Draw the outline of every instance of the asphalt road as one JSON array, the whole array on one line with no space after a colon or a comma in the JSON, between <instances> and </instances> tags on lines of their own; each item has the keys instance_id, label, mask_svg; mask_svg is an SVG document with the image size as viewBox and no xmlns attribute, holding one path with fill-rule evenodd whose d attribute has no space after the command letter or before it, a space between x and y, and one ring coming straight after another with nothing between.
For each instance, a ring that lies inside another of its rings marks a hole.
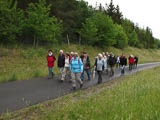
<instances>
[{"instance_id":1,"label":"asphalt road","mask_svg":"<svg viewBox=\"0 0 160 120\"><path fill-rule=\"evenodd\" d=\"M6 83L0 84L0 114L1 114L7 111L13 111L17 110L46 101L52 99L74 92L75 91L71 91L71 87L72 87L71 83L69 83L69 79L65 81L62 83L59 82L60 76L56 76L53 80L48 80L47 77L38 78L34 79L21 81L17 81ZM128 71L128 67L127 66L126 71L125 75L133 73L137 71L139 71L157 66L159 66L160 64L159 62L155 63L151 63L143 64L139 64L137 69L135 69L132 71ZM116 68L114 77L108 77L107 75L103 75L103 82L106 82L112 80L121 76L120 71L120 69L117 69ZM97 84L97 75L94 80L87 81L86 79L84 82L84 84L82 89L89 88L87 87L93 86Z\"/></svg>"}]
</instances>

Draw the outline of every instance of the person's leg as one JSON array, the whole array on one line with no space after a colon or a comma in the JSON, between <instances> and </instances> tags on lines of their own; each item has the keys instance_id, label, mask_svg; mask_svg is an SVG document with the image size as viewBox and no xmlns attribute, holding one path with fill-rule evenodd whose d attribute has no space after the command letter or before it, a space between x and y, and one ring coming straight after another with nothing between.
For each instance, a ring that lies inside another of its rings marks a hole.
<instances>
[{"instance_id":1,"label":"person's leg","mask_svg":"<svg viewBox=\"0 0 160 120\"><path fill-rule=\"evenodd\" d=\"M136 69L137 67L137 61L136 63Z\"/></svg>"},{"instance_id":2,"label":"person's leg","mask_svg":"<svg viewBox=\"0 0 160 120\"><path fill-rule=\"evenodd\" d=\"M84 80L84 69L80 77L83 82Z\"/></svg>"},{"instance_id":3,"label":"person's leg","mask_svg":"<svg viewBox=\"0 0 160 120\"><path fill-rule=\"evenodd\" d=\"M102 71L99 71L99 83L102 83Z\"/></svg>"},{"instance_id":4,"label":"person's leg","mask_svg":"<svg viewBox=\"0 0 160 120\"><path fill-rule=\"evenodd\" d=\"M97 71L98 75L98 84L102 83L102 71Z\"/></svg>"},{"instance_id":5,"label":"person's leg","mask_svg":"<svg viewBox=\"0 0 160 120\"><path fill-rule=\"evenodd\" d=\"M85 71L87 72L88 80L90 80L90 70L88 69Z\"/></svg>"},{"instance_id":6,"label":"person's leg","mask_svg":"<svg viewBox=\"0 0 160 120\"><path fill-rule=\"evenodd\" d=\"M114 76L114 66L112 66L112 76Z\"/></svg>"},{"instance_id":7,"label":"person's leg","mask_svg":"<svg viewBox=\"0 0 160 120\"><path fill-rule=\"evenodd\" d=\"M62 76L61 80L64 81L65 79L65 77L67 73L66 74L67 68L65 66L63 69Z\"/></svg>"},{"instance_id":8,"label":"person's leg","mask_svg":"<svg viewBox=\"0 0 160 120\"><path fill-rule=\"evenodd\" d=\"M80 77L81 75L81 73L76 73L75 76L76 76L75 79L78 80L79 84L80 82L80 88L82 88L83 84L83 83Z\"/></svg>"},{"instance_id":9,"label":"person's leg","mask_svg":"<svg viewBox=\"0 0 160 120\"><path fill-rule=\"evenodd\" d=\"M60 69L61 77L61 81L65 80L64 79L63 76L64 68L62 66Z\"/></svg>"},{"instance_id":10,"label":"person's leg","mask_svg":"<svg viewBox=\"0 0 160 120\"><path fill-rule=\"evenodd\" d=\"M131 69L131 64L129 64L129 72Z\"/></svg>"},{"instance_id":11,"label":"person's leg","mask_svg":"<svg viewBox=\"0 0 160 120\"><path fill-rule=\"evenodd\" d=\"M49 79L53 78L52 77L52 67L48 67L49 73Z\"/></svg>"},{"instance_id":12,"label":"person's leg","mask_svg":"<svg viewBox=\"0 0 160 120\"><path fill-rule=\"evenodd\" d=\"M131 71L133 68L133 64L131 64Z\"/></svg>"},{"instance_id":13,"label":"person's leg","mask_svg":"<svg viewBox=\"0 0 160 120\"><path fill-rule=\"evenodd\" d=\"M76 89L76 82L75 77L76 79L75 75L76 74L72 72L71 74L72 80L72 85L73 89Z\"/></svg>"}]
</instances>

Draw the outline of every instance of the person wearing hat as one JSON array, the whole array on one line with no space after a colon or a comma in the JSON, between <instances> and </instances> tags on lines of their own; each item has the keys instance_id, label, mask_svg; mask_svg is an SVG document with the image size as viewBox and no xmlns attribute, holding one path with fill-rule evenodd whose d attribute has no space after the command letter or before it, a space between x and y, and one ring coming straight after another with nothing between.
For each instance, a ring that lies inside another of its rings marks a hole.
<instances>
[{"instance_id":1,"label":"person wearing hat","mask_svg":"<svg viewBox=\"0 0 160 120\"><path fill-rule=\"evenodd\" d=\"M90 80L90 61L89 57L86 52L83 52L83 57L81 59L83 64L83 68L84 68L82 73L81 75L81 79L83 82L84 78L84 72L86 72L88 77L88 80Z\"/></svg>"},{"instance_id":2,"label":"person wearing hat","mask_svg":"<svg viewBox=\"0 0 160 120\"><path fill-rule=\"evenodd\" d=\"M58 61L58 65L57 65L60 71L61 75L61 82L63 82L65 77L64 71L65 61L65 55L63 54L63 50L60 50L59 53Z\"/></svg>"},{"instance_id":3,"label":"person wearing hat","mask_svg":"<svg viewBox=\"0 0 160 120\"><path fill-rule=\"evenodd\" d=\"M138 61L138 57L136 55L134 58L135 64L134 62L135 68L137 68Z\"/></svg>"},{"instance_id":4,"label":"person wearing hat","mask_svg":"<svg viewBox=\"0 0 160 120\"><path fill-rule=\"evenodd\" d=\"M107 72L108 75L107 64L107 57L104 51L102 54L102 58L104 62L103 70L103 71ZM107 67L104 68L105 65Z\"/></svg>"},{"instance_id":5,"label":"person wearing hat","mask_svg":"<svg viewBox=\"0 0 160 120\"><path fill-rule=\"evenodd\" d=\"M116 59L113 53L111 52L108 60L108 64L110 68L110 77L113 76L114 76L114 67L116 63Z\"/></svg>"},{"instance_id":6,"label":"person wearing hat","mask_svg":"<svg viewBox=\"0 0 160 120\"><path fill-rule=\"evenodd\" d=\"M70 56L68 52L66 52L65 57L65 63L63 72L63 76L62 80L64 80L67 73L68 72L70 71L70 67L69 69L70 65Z\"/></svg>"},{"instance_id":7,"label":"person wearing hat","mask_svg":"<svg viewBox=\"0 0 160 120\"><path fill-rule=\"evenodd\" d=\"M99 53L98 56L98 58L96 58L94 66L94 69L97 71L98 75L98 84L102 83L102 79L103 65L105 70L106 68L106 66L103 59L101 58L103 57L101 53Z\"/></svg>"},{"instance_id":8,"label":"person wearing hat","mask_svg":"<svg viewBox=\"0 0 160 120\"><path fill-rule=\"evenodd\" d=\"M122 56L120 58L121 71L121 75L124 75L125 73L125 68L127 65L127 57L126 59L125 54L122 54Z\"/></svg>"},{"instance_id":9,"label":"person wearing hat","mask_svg":"<svg viewBox=\"0 0 160 120\"><path fill-rule=\"evenodd\" d=\"M134 62L134 56L132 55L130 55L128 59L129 59L129 70L130 72L133 68Z\"/></svg>"},{"instance_id":10,"label":"person wearing hat","mask_svg":"<svg viewBox=\"0 0 160 120\"><path fill-rule=\"evenodd\" d=\"M77 86L76 85L76 81L78 80L80 84L80 88L82 88L83 84L83 83L80 77L83 71L83 64L81 60L78 56L78 53L76 52L75 51L74 55L71 60L70 66L72 81L72 90L75 90Z\"/></svg>"},{"instance_id":11,"label":"person wearing hat","mask_svg":"<svg viewBox=\"0 0 160 120\"><path fill-rule=\"evenodd\" d=\"M70 54L70 58L69 61L71 64L71 60L74 54L72 51Z\"/></svg>"},{"instance_id":12,"label":"person wearing hat","mask_svg":"<svg viewBox=\"0 0 160 120\"><path fill-rule=\"evenodd\" d=\"M47 61L48 65L49 75L48 79L54 78L53 77L54 73L53 73L52 69L53 70L55 60L56 60L55 56L52 51L51 48L48 52L47 57Z\"/></svg>"}]
</instances>

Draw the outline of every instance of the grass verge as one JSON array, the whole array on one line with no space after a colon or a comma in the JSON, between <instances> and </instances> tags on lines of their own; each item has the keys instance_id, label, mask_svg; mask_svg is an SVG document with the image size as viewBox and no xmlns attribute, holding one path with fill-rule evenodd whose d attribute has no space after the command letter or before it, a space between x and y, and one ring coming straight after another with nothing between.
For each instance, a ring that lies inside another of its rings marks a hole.
<instances>
[{"instance_id":1,"label":"grass verge","mask_svg":"<svg viewBox=\"0 0 160 120\"><path fill-rule=\"evenodd\" d=\"M13 113L7 113L0 116L0 120L10 119L23 120L62 120L120 120L160 120L160 101L159 103L160 97L160 76L159 71L160 73L160 67L156 67L151 69L135 73L104 84L95 86L86 90L77 92L57 99L48 101L44 103L27 108Z\"/></svg>"}]
</instances>

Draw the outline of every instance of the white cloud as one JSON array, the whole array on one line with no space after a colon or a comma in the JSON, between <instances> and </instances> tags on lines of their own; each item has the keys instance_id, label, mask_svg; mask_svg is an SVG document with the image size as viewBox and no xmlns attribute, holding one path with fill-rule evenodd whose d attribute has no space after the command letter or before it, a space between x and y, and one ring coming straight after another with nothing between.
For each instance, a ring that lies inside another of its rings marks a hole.
<instances>
[{"instance_id":1,"label":"white cloud","mask_svg":"<svg viewBox=\"0 0 160 120\"><path fill-rule=\"evenodd\" d=\"M160 39L160 33L159 35L160 27L160 17L159 13L160 9L159 4L160 6L160 1L158 0L126 0L113 0L113 1L115 5L119 5L122 12L124 16L125 17L131 20L135 23L137 23L141 26L139 27L147 27L147 26L151 28L154 36L155 37ZM84 0L86 1L91 5L95 6L97 1L97 3L102 3L100 4L105 5L105 3L109 4L110 2L110 0Z\"/></svg>"}]
</instances>

